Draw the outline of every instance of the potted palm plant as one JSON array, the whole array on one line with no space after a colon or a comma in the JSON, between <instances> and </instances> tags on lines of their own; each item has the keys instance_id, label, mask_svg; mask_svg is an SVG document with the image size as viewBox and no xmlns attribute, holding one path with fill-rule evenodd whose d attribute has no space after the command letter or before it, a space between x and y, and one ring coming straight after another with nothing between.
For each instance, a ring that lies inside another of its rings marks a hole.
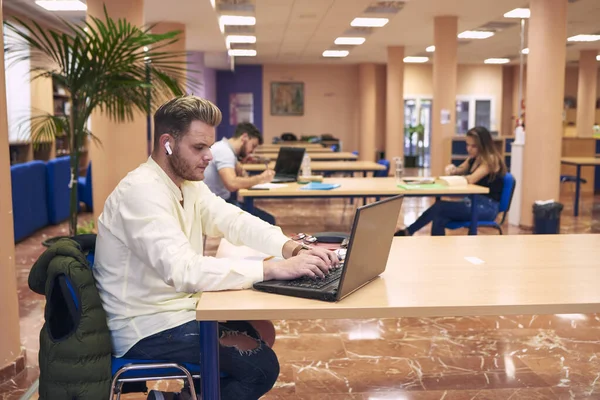
<instances>
[{"instance_id":1,"label":"potted palm plant","mask_svg":"<svg viewBox=\"0 0 600 400\"><path fill-rule=\"evenodd\" d=\"M29 59L31 63L32 79L48 77L67 90L71 105L70 115L54 115L50 113L41 113L31 116L31 139L33 144L51 141L58 136L63 137L68 144L71 171L69 225L69 236L77 234L78 202L77 190L81 149L88 137L98 144L98 140L88 129L88 121L93 112L100 112L117 122L132 121L136 109L148 115L157 103L170 96L184 94L183 81L187 70L186 61L179 61L183 53L165 51L165 47L179 40L179 30L157 35L151 32L152 27L142 28L135 26L123 19L113 20L104 8L105 20L92 17L82 26L75 25L63 20L65 27L64 31L43 28L35 22L29 23L17 18L12 22L5 22L8 32L5 49L9 62Z\"/></svg>"}]
</instances>

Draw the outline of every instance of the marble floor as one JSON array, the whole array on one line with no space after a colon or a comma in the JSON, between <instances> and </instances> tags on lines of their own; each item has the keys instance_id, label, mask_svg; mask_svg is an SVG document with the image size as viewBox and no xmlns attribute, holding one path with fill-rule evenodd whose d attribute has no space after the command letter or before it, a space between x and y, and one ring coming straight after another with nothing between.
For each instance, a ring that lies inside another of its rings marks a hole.
<instances>
[{"instance_id":1,"label":"marble floor","mask_svg":"<svg viewBox=\"0 0 600 400\"><path fill-rule=\"evenodd\" d=\"M544 399L600 399L600 315L531 315L459 318L341 320L275 321L278 335L275 348L281 363L281 375L275 387L264 399L273 399L440 400L487 399L491 400ZM44 249L40 244L44 238L66 233L67 228L65 223L44 229L16 245L17 275L20 307L22 343L27 352L27 369L13 380L0 385L0 400L19 400L35 382L39 372L37 367L38 337L43 321L44 298L28 290L27 279L31 265ZM337 199L286 202L273 200L258 201L257 205L274 214L286 234L297 232L345 231L349 229L356 205L349 205L347 201ZM600 196L583 196L580 218L572 217L572 191L565 186L560 200L565 204L561 221L561 233L600 233ZM398 226L409 224L432 203L429 199L411 198L405 200ZM517 227L505 226L505 234L529 234ZM208 239L207 254L214 254L219 240ZM122 396L127 400L146 399L144 394ZM496 234L491 230L482 229L479 234ZM158 387L166 388L167 382L157 382ZM82 214L81 219L90 220L90 214ZM418 234L426 235L430 232L426 229ZM449 234L467 234L464 230Z\"/></svg>"}]
</instances>

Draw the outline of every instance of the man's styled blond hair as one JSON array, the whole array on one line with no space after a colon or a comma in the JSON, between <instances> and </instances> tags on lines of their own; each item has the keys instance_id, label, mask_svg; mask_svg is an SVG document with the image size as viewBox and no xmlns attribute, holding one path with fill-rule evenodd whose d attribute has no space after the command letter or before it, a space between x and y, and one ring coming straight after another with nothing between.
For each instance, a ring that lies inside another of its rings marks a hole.
<instances>
[{"instance_id":1,"label":"man's styled blond hair","mask_svg":"<svg viewBox=\"0 0 600 400\"><path fill-rule=\"evenodd\" d=\"M160 106L154 115L154 147L158 146L160 136L166 133L171 134L177 142L188 132L192 122L198 120L210 126L215 127L221 123L222 118L222 114L218 107L208 100L192 95L184 95L170 100Z\"/></svg>"}]
</instances>

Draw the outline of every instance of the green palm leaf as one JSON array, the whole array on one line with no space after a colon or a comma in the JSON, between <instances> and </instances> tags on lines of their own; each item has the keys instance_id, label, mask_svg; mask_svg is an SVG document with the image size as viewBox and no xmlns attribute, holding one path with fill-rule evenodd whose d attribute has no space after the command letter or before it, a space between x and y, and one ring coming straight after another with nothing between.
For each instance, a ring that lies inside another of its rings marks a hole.
<instances>
[{"instance_id":1,"label":"green palm leaf","mask_svg":"<svg viewBox=\"0 0 600 400\"><path fill-rule=\"evenodd\" d=\"M86 127L87 119L97 110L117 122L131 121L137 112L148 114L165 98L183 94L187 67L187 53L165 51L166 47L178 41L181 32L176 31L159 34L151 33L152 27L140 28L123 19L110 19L105 7L104 19L92 17L80 27L63 20L64 31L43 28L35 22L28 23L18 18L5 22L8 32L5 49L8 63L31 59L33 78L48 77L68 90L72 103L71 116L55 116L44 112L31 117L31 138L34 143L44 143L62 135L68 139L71 155L71 167L73 176L77 176L81 146L88 137L99 142ZM71 210L70 233L74 235L77 225L77 182L74 178L71 190Z\"/></svg>"}]
</instances>

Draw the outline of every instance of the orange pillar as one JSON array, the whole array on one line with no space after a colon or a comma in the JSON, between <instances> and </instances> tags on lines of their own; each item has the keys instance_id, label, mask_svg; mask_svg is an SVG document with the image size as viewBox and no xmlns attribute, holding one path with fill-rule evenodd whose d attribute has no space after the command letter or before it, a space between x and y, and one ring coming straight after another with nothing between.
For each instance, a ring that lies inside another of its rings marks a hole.
<instances>
[{"instance_id":1,"label":"orange pillar","mask_svg":"<svg viewBox=\"0 0 600 400\"><path fill-rule=\"evenodd\" d=\"M434 40L435 50L433 66L433 116L431 144L431 172L433 176L443 175L444 167L451 162L451 140L455 133L455 122L457 80L457 39L458 29L457 25L458 19L454 16L440 16L434 18Z\"/></svg>"},{"instance_id":2,"label":"orange pillar","mask_svg":"<svg viewBox=\"0 0 600 400\"><path fill-rule=\"evenodd\" d=\"M532 0L530 4L531 16L529 24L528 37L530 52L528 56L526 109L525 123L526 133L523 162L523 182L519 183L523 186L520 225L530 228L533 224L532 205L537 200L559 199L560 161L563 129L562 120L565 75L567 27L567 0Z\"/></svg>"},{"instance_id":3,"label":"orange pillar","mask_svg":"<svg viewBox=\"0 0 600 400\"><path fill-rule=\"evenodd\" d=\"M88 146L90 159L92 163L92 180L94 211L94 218L96 222L103 209L105 200L124 176L129 172L137 167L147 159L148 153L146 116L141 113L137 113L133 122L119 124L111 120L106 116L97 112L91 117L91 131L101 141L100 145L91 142ZM144 1L140 0L123 1L119 0L87 0L88 16L104 19L104 5L106 5L109 16L114 19L123 18L134 25L142 27L144 23L143 13Z\"/></svg>"},{"instance_id":4,"label":"orange pillar","mask_svg":"<svg viewBox=\"0 0 600 400\"><path fill-rule=\"evenodd\" d=\"M359 145L359 159L363 161L375 161L376 133L376 69L375 64L359 64L359 87L360 109L360 122Z\"/></svg>"},{"instance_id":5,"label":"orange pillar","mask_svg":"<svg viewBox=\"0 0 600 400\"><path fill-rule=\"evenodd\" d=\"M20 337L18 299L15 270L15 255L11 182L8 132L4 56L3 36L0 40L3 44L0 48L0 181L2 185L0 192L0 246L0 301L2 312L2 329L0 329L0 383L13 377L24 369L23 355L21 351ZM2 1L0 0L0 20L2 20Z\"/></svg>"},{"instance_id":6,"label":"orange pillar","mask_svg":"<svg viewBox=\"0 0 600 400\"><path fill-rule=\"evenodd\" d=\"M404 56L404 47L400 46L394 46L387 49L388 58L387 61L387 79L386 102L386 146L385 148L386 158L391 161L394 157L404 157ZM392 167L389 171L393 171Z\"/></svg>"},{"instance_id":7,"label":"orange pillar","mask_svg":"<svg viewBox=\"0 0 600 400\"><path fill-rule=\"evenodd\" d=\"M153 28L152 33L158 34L162 34L173 31L181 31L178 41L162 48L161 47L161 51L178 53L183 54L186 50L185 46L186 42L186 38L185 34L186 30L185 24L178 23L172 22L158 22ZM187 58L185 55L182 55L177 57L173 57L173 61L181 62L185 62ZM183 73L181 84L185 87L186 85L186 75L187 74ZM191 69L195 69L192 66Z\"/></svg>"},{"instance_id":8,"label":"orange pillar","mask_svg":"<svg viewBox=\"0 0 600 400\"><path fill-rule=\"evenodd\" d=\"M596 59L598 52L597 50L582 50L580 54L578 80L577 113L576 117L577 137L593 137L593 127L595 123L596 97L598 74L598 63Z\"/></svg>"}]
</instances>

